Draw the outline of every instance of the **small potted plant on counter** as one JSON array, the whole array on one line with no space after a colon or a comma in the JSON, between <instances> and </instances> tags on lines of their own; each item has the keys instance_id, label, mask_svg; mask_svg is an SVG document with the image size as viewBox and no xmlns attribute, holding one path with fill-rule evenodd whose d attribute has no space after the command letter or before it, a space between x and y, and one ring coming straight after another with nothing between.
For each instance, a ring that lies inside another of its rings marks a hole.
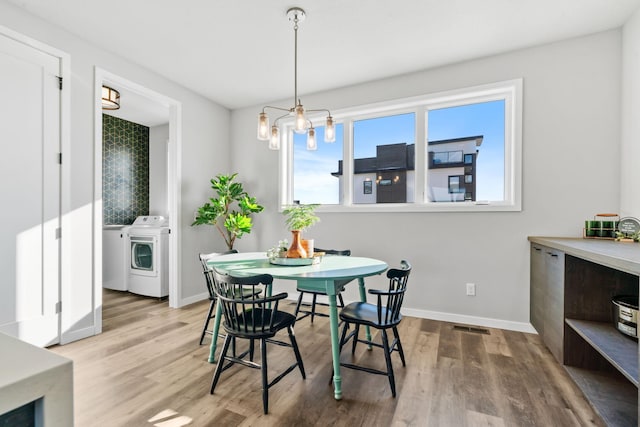
<instances>
[{"instance_id":1,"label":"small potted plant on counter","mask_svg":"<svg viewBox=\"0 0 640 427\"><path fill-rule=\"evenodd\" d=\"M302 240L302 232L321 220L315 213L315 209L320 205L316 204L293 204L285 207L282 214L286 216L285 223L287 227L292 233L292 243L287 253L287 257L292 258L300 258L313 257L313 239L307 239L304 247Z\"/></svg>"}]
</instances>

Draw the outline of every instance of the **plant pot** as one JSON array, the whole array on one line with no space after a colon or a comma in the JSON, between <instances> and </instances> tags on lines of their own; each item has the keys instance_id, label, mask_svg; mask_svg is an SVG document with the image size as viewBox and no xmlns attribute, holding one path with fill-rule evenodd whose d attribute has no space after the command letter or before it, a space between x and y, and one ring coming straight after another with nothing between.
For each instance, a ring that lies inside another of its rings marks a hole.
<instances>
[{"instance_id":1,"label":"plant pot","mask_svg":"<svg viewBox=\"0 0 640 427\"><path fill-rule=\"evenodd\" d=\"M292 243L288 250L287 255L288 258L307 258L307 253L301 242L301 230L292 230Z\"/></svg>"}]
</instances>

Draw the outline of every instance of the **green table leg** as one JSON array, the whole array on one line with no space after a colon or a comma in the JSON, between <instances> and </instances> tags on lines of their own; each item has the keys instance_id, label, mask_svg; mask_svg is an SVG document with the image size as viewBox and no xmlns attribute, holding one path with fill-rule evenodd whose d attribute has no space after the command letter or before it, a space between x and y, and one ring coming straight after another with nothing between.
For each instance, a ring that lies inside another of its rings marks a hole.
<instances>
[{"instance_id":1,"label":"green table leg","mask_svg":"<svg viewBox=\"0 0 640 427\"><path fill-rule=\"evenodd\" d=\"M330 321L331 340L333 361L334 378L334 396L337 401L342 399L340 367L340 355L339 350L340 348L338 326L338 317L335 290L334 288L332 292L328 292ZM329 287L333 288L333 284Z\"/></svg>"},{"instance_id":2,"label":"green table leg","mask_svg":"<svg viewBox=\"0 0 640 427\"><path fill-rule=\"evenodd\" d=\"M209 363L216 363L215 356L217 343L218 333L220 325L220 321L222 314L222 309L220 304L216 302L216 314L215 314L211 345L210 348L210 352L208 360Z\"/></svg>"},{"instance_id":3,"label":"green table leg","mask_svg":"<svg viewBox=\"0 0 640 427\"><path fill-rule=\"evenodd\" d=\"M358 280L359 286L359 290L361 302L366 302L366 291L364 282L364 278L360 277ZM371 342L371 334L370 327L366 325L365 330L365 335L367 340ZM372 345L368 345L367 347L369 351L370 350L372 349Z\"/></svg>"}]
</instances>

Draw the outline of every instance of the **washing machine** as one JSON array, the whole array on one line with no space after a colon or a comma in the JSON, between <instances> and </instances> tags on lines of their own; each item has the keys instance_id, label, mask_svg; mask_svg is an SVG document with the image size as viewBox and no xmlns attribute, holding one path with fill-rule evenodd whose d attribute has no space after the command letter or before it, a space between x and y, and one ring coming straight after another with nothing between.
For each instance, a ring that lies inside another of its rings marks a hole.
<instances>
[{"instance_id":1,"label":"washing machine","mask_svg":"<svg viewBox=\"0 0 640 427\"><path fill-rule=\"evenodd\" d=\"M168 226L168 220L162 216L139 216L129 228L127 233L129 250L128 275L128 292L141 295L160 298L168 296L169 292L168 281L168 255L170 230Z\"/></svg>"}]
</instances>

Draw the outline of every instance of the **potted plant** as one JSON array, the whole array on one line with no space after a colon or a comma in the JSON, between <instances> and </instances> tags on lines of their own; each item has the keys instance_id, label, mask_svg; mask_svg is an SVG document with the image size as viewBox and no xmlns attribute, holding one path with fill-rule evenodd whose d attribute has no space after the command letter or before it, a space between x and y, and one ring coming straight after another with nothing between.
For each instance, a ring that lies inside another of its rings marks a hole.
<instances>
[{"instance_id":1,"label":"potted plant","mask_svg":"<svg viewBox=\"0 0 640 427\"><path fill-rule=\"evenodd\" d=\"M256 202L255 198L250 196L245 192L241 183L234 181L238 173L230 175L219 174L211 180L211 187L217 193L217 198L213 197L197 210L197 214L194 221L191 225L211 225L215 227L223 238L229 250L233 249L236 238L240 238L245 234L250 233L253 225L251 215L260 212L265 208Z\"/></svg>"},{"instance_id":2,"label":"potted plant","mask_svg":"<svg viewBox=\"0 0 640 427\"><path fill-rule=\"evenodd\" d=\"M287 253L287 257L292 258L304 258L308 256L313 257L313 240L308 240L306 245L309 250L306 250L302 243L301 233L319 221L321 219L315 215L315 209L320 205L316 204L294 204L285 207L282 214L286 216L285 223L292 234L292 243Z\"/></svg>"}]
</instances>

